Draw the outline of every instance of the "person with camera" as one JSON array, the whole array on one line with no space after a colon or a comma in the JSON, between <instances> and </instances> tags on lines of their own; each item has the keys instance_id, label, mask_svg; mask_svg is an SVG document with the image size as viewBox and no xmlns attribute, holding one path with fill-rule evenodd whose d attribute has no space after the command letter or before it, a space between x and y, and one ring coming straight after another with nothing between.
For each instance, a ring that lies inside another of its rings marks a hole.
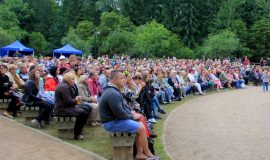
<instances>
[{"instance_id":1,"label":"person with camera","mask_svg":"<svg viewBox=\"0 0 270 160\"><path fill-rule=\"evenodd\" d=\"M39 85L40 74L38 70L37 69L33 69L30 71L29 78L25 84L24 89L24 95L22 96L22 100L26 105L33 106L38 106L40 110L38 116L34 119L31 121L31 125L34 127L40 128L46 126L49 122L49 118L53 109L53 105L45 101L39 94Z\"/></svg>"},{"instance_id":2,"label":"person with camera","mask_svg":"<svg viewBox=\"0 0 270 160\"><path fill-rule=\"evenodd\" d=\"M82 130L88 119L88 114L89 114L85 109L80 106L83 100L82 96L78 96L78 91L76 87L75 82L76 75L71 72L69 72L65 74L64 73L63 80L57 87L55 91L55 99L56 105L54 111L54 115L57 116L65 116L76 117L76 120L74 128L74 139L76 140L80 140L84 138Z\"/></svg>"},{"instance_id":3,"label":"person with camera","mask_svg":"<svg viewBox=\"0 0 270 160\"><path fill-rule=\"evenodd\" d=\"M12 91L16 88L13 88L13 83L10 81L8 76L6 75L7 71L7 66L3 64L1 64L0 67L0 98L3 99L9 99L11 100L6 111L2 114L7 117L12 118L16 116L17 116L17 111L19 110L21 103L16 103L21 101L13 94L14 92Z\"/></svg>"}]
</instances>

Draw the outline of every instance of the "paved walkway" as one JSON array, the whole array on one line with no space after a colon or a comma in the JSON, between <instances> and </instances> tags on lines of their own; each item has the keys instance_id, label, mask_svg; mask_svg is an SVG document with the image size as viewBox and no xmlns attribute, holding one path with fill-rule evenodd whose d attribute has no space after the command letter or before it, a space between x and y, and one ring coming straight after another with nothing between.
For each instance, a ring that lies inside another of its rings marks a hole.
<instances>
[{"instance_id":1,"label":"paved walkway","mask_svg":"<svg viewBox=\"0 0 270 160\"><path fill-rule=\"evenodd\" d=\"M270 160L270 93L262 93L262 87L248 87L247 89L241 90L237 90L208 95L197 98L182 105L174 111L171 114L167 119L165 127L164 140L165 147L172 160Z\"/></svg>"},{"instance_id":2,"label":"paved walkway","mask_svg":"<svg viewBox=\"0 0 270 160\"><path fill-rule=\"evenodd\" d=\"M56 138L51 137L29 128L12 121L6 119L1 116L0 117L0 160L88 160L101 159L103 158L96 155L71 146L66 144L62 141Z\"/></svg>"}]
</instances>

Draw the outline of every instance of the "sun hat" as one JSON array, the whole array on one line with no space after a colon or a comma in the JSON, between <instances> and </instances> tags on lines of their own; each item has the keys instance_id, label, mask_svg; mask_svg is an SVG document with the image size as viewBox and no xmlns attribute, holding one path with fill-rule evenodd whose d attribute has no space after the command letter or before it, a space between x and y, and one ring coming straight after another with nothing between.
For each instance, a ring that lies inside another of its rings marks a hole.
<instances>
[{"instance_id":1,"label":"sun hat","mask_svg":"<svg viewBox=\"0 0 270 160\"><path fill-rule=\"evenodd\" d=\"M59 59L62 60L66 59L67 58L63 55L61 55Z\"/></svg>"}]
</instances>

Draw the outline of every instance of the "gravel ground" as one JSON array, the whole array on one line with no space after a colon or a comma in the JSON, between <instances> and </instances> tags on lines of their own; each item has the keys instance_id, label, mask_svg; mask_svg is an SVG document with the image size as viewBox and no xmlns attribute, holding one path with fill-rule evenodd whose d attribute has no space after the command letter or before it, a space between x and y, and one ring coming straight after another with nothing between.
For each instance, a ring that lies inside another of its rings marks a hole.
<instances>
[{"instance_id":1,"label":"gravel ground","mask_svg":"<svg viewBox=\"0 0 270 160\"><path fill-rule=\"evenodd\" d=\"M84 151L66 144L62 141L56 138L51 137L38 132L34 130L7 119L0 116L0 127L1 125L0 134L0 159L3 160L84 160L103 159L92 153Z\"/></svg>"},{"instance_id":2,"label":"gravel ground","mask_svg":"<svg viewBox=\"0 0 270 160\"><path fill-rule=\"evenodd\" d=\"M166 121L165 125L164 142L165 148L171 159L176 160L270 160L270 93L263 93L261 87L249 87L246 89L217 93L199 97L182 105L172 112Z\"/></svg>"}]
</instances>

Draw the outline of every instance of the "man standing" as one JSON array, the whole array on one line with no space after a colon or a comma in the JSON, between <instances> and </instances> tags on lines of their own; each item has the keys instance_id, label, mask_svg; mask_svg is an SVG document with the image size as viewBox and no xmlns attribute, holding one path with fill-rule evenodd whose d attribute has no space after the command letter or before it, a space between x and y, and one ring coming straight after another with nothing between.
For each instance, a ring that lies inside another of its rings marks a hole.
<instances>
[{"instance_id":1,"label":"man standing","mask_svg":"<svg viewBox=\"0 0 270 160\"><path fill-rule=\"evenodd\" d=\"M154 156L150 151L148 147L148 144L146 136L146 130L143 124L135 120L141 119L141 115L130 110L124 102L123 96L122 96L121 92L124 88L125 83L124 74L119 71L115 70L110 73L110 81L107 87L102 95L99 103L99 107L100 119L102 123L103 128L110 132L123 132L136 133L136 137L135 141L137 149L137 153L136 158L139 159L145 159L149 158L154 159L160 159Z\"/></svg>"}]
</instances>

